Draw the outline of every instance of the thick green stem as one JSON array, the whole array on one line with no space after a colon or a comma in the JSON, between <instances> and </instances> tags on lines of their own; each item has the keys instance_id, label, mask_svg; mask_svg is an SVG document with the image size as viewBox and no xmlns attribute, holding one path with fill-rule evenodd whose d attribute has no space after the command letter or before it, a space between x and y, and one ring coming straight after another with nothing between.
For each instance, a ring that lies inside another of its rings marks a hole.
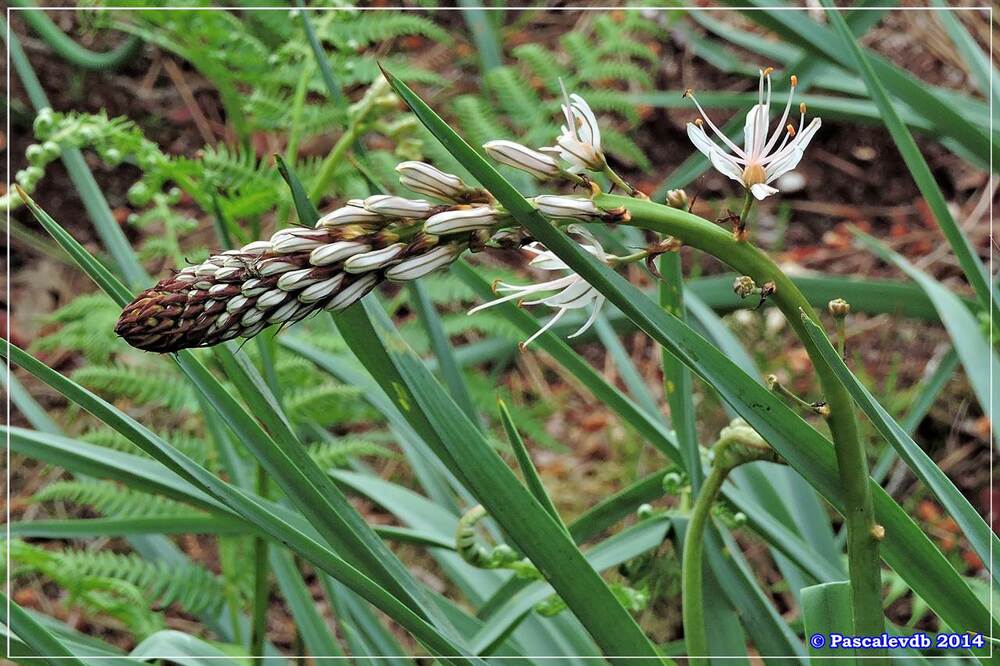
<instances>
[{"instance_id":1,"label":"thick green stem","mask_svg":"<svg viewBox=\"0 0 1000 666\"><path fill-rule=\"evenodd\" d=\"M684 243L713 255L743 275L748 275L759 284L773 282L776 291L769 298L783 313L813 361L822 391L830 411L826 418L834 443L844 495L845 521L848 531L848 558L852 590L855 630L858 634L877 635L884 629L878 541L872 533L876 526L865 454L851 397L826 363L806 331L800 312L817 322L817 314L789 277L764 253L750 243L738 241L717 225L684 211L646 201L611 195L599 195L594 202L606 209L625 207L632 217L628 224L673 236Z\"/></svg>"},{"instance_id":2,"label":"thick green stem","mask_svg":"<svg viewBox=\"0 0 1000 666\"><path fill-rule=\"evenodd\" d=\"M693 508L684 537L682 565L682 614L686 652L690 660L691 666L704 666L707 662L708 648L704 614L702 589L703 581L703 567L704 531L714 502L725 480L728 470L721 467L714 467L702 485Z\"/></svg>"}]
</instances>

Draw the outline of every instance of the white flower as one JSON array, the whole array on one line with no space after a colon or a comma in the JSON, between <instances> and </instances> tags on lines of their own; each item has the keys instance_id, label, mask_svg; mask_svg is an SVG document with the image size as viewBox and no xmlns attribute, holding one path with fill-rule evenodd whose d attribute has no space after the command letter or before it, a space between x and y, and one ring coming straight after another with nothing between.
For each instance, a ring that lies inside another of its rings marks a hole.
<instances>
[{"instance_id":1,"label":"white flower","mask_svg":"<svg viewBox=\"0 0 1000 666\"><path fill-rule=\"evenodd\" d=\"M587 170L602 171L606 165L606 159L601 149L601 139L600 130L595 115L585 100L577 94L567 96L563 87L564 102L562 109L566 122L561 128L561 133L557 140L557 146L542 149L542 151L557 154L571 165L570 172L576 172Z\"/></svg>"},{"instance_id":2,"label":"white flower","mask_svg":"<svg viewBox=\"0 0 1000 666\"><path fill-rule=\"evenodd\" d=\"M328 233L323 229L309 229L294 228L278 230L270 239L273 251L280 253L294 253L314 249L328 242Z\"/></svg>"},{"instance_id":3,"label":"white flower","mask_svg":"<svg viewBox=\"0 0 1000 666\"><path fill-rule=\"evenodd\" d=\"M508 216L504 211L488 206L474 206L444 211L431 216L425 223L423 229L427 234L441 235L478 230L492 227L500 220Z\"/></svg>"},{"instance_id":4,"label":"white flower","mask_svg":"<svg viewBox=\"0 0 1000 666\"><path fill-rule=\"evenodd\" d=\"M562 174L562 170L555 158L512 141L504 140L495 140L482 145L488 155L496 161L527 172L541 180L547 180L558 177Z\"/></svg>"},{"instance_id":5,"label":"white flower","mask_svg":"<svg viewBox=\"0 0 1000 666\"><path fill-rule=\"evenodd\" d=\"M468 186L457 176L446 173L429 164L417 161L406 161L397 165L395 169L400 175L400 183L405 187L416 192L448 201L459 201L469 190Z\"/></svg>"},{"instance_id":6,"label":"white flower","mask_svg":"<svg viewBox=\"0 0 1000 666\"><path fill-rule=\"evenodd\" d=\"M364 209L384 216L417 219L422 219L428 216L437 206L424 200L413 200L391 195L373 195L364 200Z\"/></svg>"},{"instance_id":7,"label":"white flower","mask_svg":"<svg viewBox=\"0 0 1000 666\"><path fill-rule=\"evenodd\" d=\"M798 79L793 74L786 107L775 131L769 136L771 88L770 74L773 69L760 70L758 102L747 114L745 125L744 148L740 148L721 132L709 118L690 90L685 92L695 103L705 122L733 154L728 154L717 145L702 128L700 120L687 125L688 136L697 149L707 156L718 171L732 179L738 181L759 200L779 191L769 184L798 165L809 142L821 126L820 117L805 126L805 104L800 104L800 121L798 130L786 124ZM782 141L778 145L778 139L783 135Z\"/></svg>"},{"instance_id":8,"label":"white flower","mask_svg":"<svg viewBox=\"0 0 1000 666\"><path fill-rule=\"evenodd\" d=\"M558 322L566 313L572 310L593 306L590 316L578 330L568 337L574 338L588 330L596 320L605 302L605 297L571 269L553 253L536 242L523 248L534 256L528 266L549 271L568 271L567 275L555 279L527 285L516 285L498 281L494 286L494 292L503 296L469 310L470 315L495 305L513 300L521 301L524 297L552 292L556 293L536 300L519 303L528 306L542 304L557 309L556 314L537 331L519 346L523 349ZM604 250L596 239L583 229L571 226L568 231L584 237L585 241L580 243L581 247L602 262L607 263L608 259Z\"/></svg>"}]
</instances>

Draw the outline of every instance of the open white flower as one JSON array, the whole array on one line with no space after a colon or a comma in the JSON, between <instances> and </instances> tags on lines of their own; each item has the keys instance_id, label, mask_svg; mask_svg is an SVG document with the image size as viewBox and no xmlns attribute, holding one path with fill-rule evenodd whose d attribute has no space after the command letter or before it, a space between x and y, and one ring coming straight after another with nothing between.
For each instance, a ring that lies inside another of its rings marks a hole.
<instances>
[{"instance_id":1,"label":"open white flower","mask_svg":"<svg viewBox=\"0 0 1000 666\"><path fill-rule=\"evenodd\" d=\"M788 98L782 117L773 133L769 133L771 90L770 74L773 68L760 70L758 102L746 116L743 149L739 147L721 132L706 114L690 89L684 93L693 100L704 120L715 134L732 153L728 153L718 146L703 129L701 119L687 125L688 136L697 149L709 158L719 172L740 183L758 199L763 199L779 191L771 183L784 174L794 169L802 158L805 149L822 124L818 117L805 127L805 104L800 104L800 122L797 131L790 122L786 125L798 79L793 74Z\"/></svg>"},{"instance_id":2,"label":"open white flower","mask_svg":"<svg viewBox=\"0 0 1000 666\"><path fill-rule=\"evenodd\" d=\"M593 309L588 319L578 330L568 337L572 338L580 335L592 326L605 302L605 297L571 269L553 253L538 243L533 243L523 248L534 256L528 266L549 271L569 271L565 276L534 284L518 285L501 282L494 283L494 291L501 297L469 310L469 315L511 300L518 300L519 304L528 306L542 304L556 309L557 313L535 333L520 344L521 350L557 323L567 312L593 305ZM608 260L605 251L596 239L583 229L571 225L567 230L585 239L579 245L605 264ZM556 293L531 301L522 301L527 297L552 292Z\"/></svg>"},{"instance_id":3,"label":"open white flower","mask_svg":"<svg viewBox=\"0 0 1000 666\"><path fill-rule=\"evenodd\" d=\"M602 171L607 163L601 148L601 136L597 119L587 102L577 94L567 95L563 87L564 102L562 109L566 122L561 128L561 133L554 147L542 148L541 151L557 154L571 165L569 171L575 173L586 170Z\"/></svg>"}]
</instances>

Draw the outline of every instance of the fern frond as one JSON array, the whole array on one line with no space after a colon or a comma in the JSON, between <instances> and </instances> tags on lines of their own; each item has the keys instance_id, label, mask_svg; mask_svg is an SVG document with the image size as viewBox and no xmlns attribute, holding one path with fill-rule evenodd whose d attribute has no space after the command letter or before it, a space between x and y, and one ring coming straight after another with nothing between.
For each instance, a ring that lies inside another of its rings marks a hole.
<instances>
[{"instance_id":1,"label":"fern frond","mask_svg":"<svg viewBox=\"0 0 1000 666\"><path fill-rule=\"evenodd\" d=\"M204 515L185 504L173 500L123 487L115 483L103 481L55 481L31 496L32 502L62 501L91 507L100 514L111 517L193 516Z\"/></svg>"},{"instance_id":2,"label":"fern frond","mask_svg":"<svg viewBox=\"0 0 1000 666\"><path fill-rule=\"evenodd\" d=\"M447 42L450 38L448 32L427 18L410 13L366 12L345 11L343 12L324 12L323 17L316 21L316 31L321 40L330 42L340 50L357 50L366 45L405 36L421 35L435 42Z\"/></svg>"},{"instance_id":3,"label":"fern frond","mask_svg":"<svg viewBox=\"0 0 1000 666\"><path fill-rule=\"evenodd\" d=\"M12 559L22 569L36 570L66 587L72 587L74 582L94 578L124 582L137 588L143 592L143 607L150 608L155 602L162 608L175 603L186 611L193 614L214 613L220 610L225 600L225 587L221 579L202 567L188 562L149 562L134 554L120 554L108 551L58 550L46 550L12 540L10 544Z\"/></svg>"},{"instance_id":4,"label":"fern frond","mask_svg":"<svg viewBox=\"0 0 1000 666\"><path fill-rule=\"evenodd\" d=\"M362 390L355 387L340 385L327 384L312 388L306 388L290 393L286 399L286 411L293 422L313 422L323 426L330 426L363 420L372 416L372 411L364 401Z\"/></svg>"},{"instance_id":5,"label":"fern frond","mask_svg":"<svg viewBox=\"0 0 1000 666\"><path fill-rule=\"evenodd\" d=\"M112 399L124 399L135 405L162 405L172 409L190 408L194 403L192 391L189 384L177 381L176 373L159 368L140 368L121 366L87 366L72 372L72 378L79 383Z\"/></svg>"},{"instance_id":6,"label":"fern frond","mask_svg":"<svg viewBox=\"0 0 1000 666\"><path fill-rule=\"evenodd\" d=\"M537 87L544 87L550 94L559 95L561 91L559 84L559 78L563 79L565 83L570 83L570 75L568 70L559 63L554 54L538 44L529 43L516 46L512 51L513 56L524 68L528 73L530 82Z\"/></svg>"},{"instance_id":7,"label":"fern frond","mask_svg":"<svg viewBox=\"0 0 1000 666\"><path fill-rule=\"evenodd\" d=\"M39 352L65 350L81 352L89 362L97 364L106 364L114 352L124 347L114 333L114 326L120 313L120 308L112 301L102 294L86 294L76 298L47 317L46 322L62 324L59 329L35 340L30 348L34 351Z\"/></svg>"},{"instance_id":8,"label":"fern frond","mask_svg":"<svg viewBox=\"0 0 1000 666\"><path fill-rule=\"evenodd\" d=\"M651 168L651 163L640 147L626 134L613 130L608 130L602 133L602 139L606 152L625 163L636 167L643 172Z\"/></svg>"},{"instance_id":9,"label":"fern frond","mask_svg":"<svg viewBox=\"0 0 1000 666\"><path fill-rule=\"evenodd\" d=\"M363 437L344 437L331 442L324 442L312 445L308 450L309 454L321 469L326 469L345 466L351 459L359 457L374 457L384 459L395 459L399 457L397 453L387 447Z\"/></svg>"},{"instance_id":10,"label":"fern frond","mask_svg":"<svg viewBox=\"0 0 1000 666\"><path fill-rule=\"evenodd\" d=\"M457 98L454 103L454 108L460 126L464 135L472 146L478 150L485 143L494 139L506 137L511 133L499 123L489 105L480 98L469 95L464 95Z\"/></svg>"},{"instance_id":11,"label":"fern frond","mask_svg":"<svg viewBox=\"0 0 1000 666\"><path fill-rule=\"evenodd\" d=\"M542 115L541 100L535 92L520 76L517 71L509 67L497 67L487 72L484 76L484 80L488 89L515 126L522 128L535 126L541 123L546 123L547 119Z\"/></svg>"},{"instance_id":12,"label":"fern frond","mask_svg":"<svg viewBox=\"0 0 1000 666\"><path fill-rule=\"evenodd\" d=\"M158 431L157 435L169 443L176 449L190 458L202 465L209 464L215 457L215 450L208 441L194 435L174 430L169 431ZM108 427L103 426L87 431L77 438L82 441L95 445L126 453L143 456L147 455L123 435Z\"/></svg>"},{"instance_id":13,"label":"fern frond","mask_svg":"<svg viewBox=\"0 0 1000 666\"><path fill-rule=\"evenodd\" d=\"M646 70L636 64L625 61L612 61L606 60L594 64L581 71L581 76L593 84L602 82L630 84L634 83L646 88L653 87L652 78Z\"/></svg>"}]
</instances>

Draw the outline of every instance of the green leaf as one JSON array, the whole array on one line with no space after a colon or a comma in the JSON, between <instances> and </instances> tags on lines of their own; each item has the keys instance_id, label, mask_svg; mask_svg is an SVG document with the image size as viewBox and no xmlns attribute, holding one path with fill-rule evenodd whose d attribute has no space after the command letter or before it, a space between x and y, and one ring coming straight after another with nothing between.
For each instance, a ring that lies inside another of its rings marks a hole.
<instances>
[{"instance_id":1,"label":"green leaf","mask_svg":"<svg viewBox=\"0 0 1000 666\"><path fill-rule=\"evenodd\" d=\"M7 598L6 594L0 593L0 623L4 624L33 651L35 658L39 658L53 666L68 664L72 666L85 666L83 661L77 658L67 647L64 643L54 636L17 604Z\"/></svg>"},{"instance_id":2,"label":"green leaf","mask_svg":"<svg viewBox=\"0 0 1000 666\"><path fill-rule=\"evenodd\" d=\"M856 661L852 658L855 651L829 647L829 637L832 632L850 636L853 632L850 582L846 581L837 581L804 588L801 593L804 630L809 646L810 662L813 666L833 666L837 664L852 666ZM817 648L809 639L814 636L821 636L826 643ZM836 657L836 659L825 659L821 657Z\"/></svg>"},{"instance_id":3,"label":"green leaf","mask_svg":"<svg viewBox=\"0 0 1000 666\"><path fill-rule=\"evenodd\" d=\"M371 318L374 311L369 298L360 305L349 308L334 317L341 334L374 377L444 462L453 469L515 543L540 570L610 658L614 655L655 655L655 651L635 622L584 558L560 526L521 484L492 447L445 393L383 315L377 317L379 329L375 328Z\"/></svg>"},{"instance_id":4,"label":"green leaf","mask_svg":"<svg viewBox=\"0 0 1000 666\"><path fill-rule=\"evenodd\" d=\"M274 510L248 494L222 481L172 447L133 419L91 393L49 368L15 346L10 344L0 354L18 365L102 421L127 437L141 449L186 481L210 495L272 538L285 544L319 568L336 577L396 620L429 649L443 656L453 657L457 663L470 663L459 656L466 653L397 598L307 534L294 527L286 518L276 515Z\"/></svg>"},{"instance_id":5,"label":"green leaf","mask_svg":"<svg viewBox=\"0 0 1000 666\"><path fill-rule=\"evenodd\" d=\"M564 523L546 490L535 468L525 444L518 432L512 417L503 400L498 400L498 406L504 428L528 488L537 501L542 505L552 518L566 530Z\"/></svg>"}]
</instances>

